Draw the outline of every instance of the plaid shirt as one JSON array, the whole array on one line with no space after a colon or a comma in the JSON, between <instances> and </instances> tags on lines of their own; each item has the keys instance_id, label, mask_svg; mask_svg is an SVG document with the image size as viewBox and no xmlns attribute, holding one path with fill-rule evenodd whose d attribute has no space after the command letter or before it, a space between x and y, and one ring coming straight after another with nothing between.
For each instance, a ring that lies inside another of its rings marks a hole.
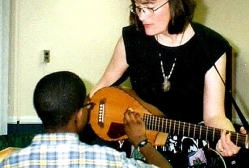
<instances>
[{"instance_id":1,"label":"plaid shirt","mask_svg":"<svg viewBox=\"0 0 249 168\"><path fill-rule=\"evenodd\" d=\"M80 142L77 134L67 133L59 133L57 134L44 134L35 136L32 141L31 145L19 151L14 153L0 163L0 167L6 168L21 167L30 167L34 168L39 167L47 167L51 168L60 167L67 168L65 167L76 168L80 167L89 168L121 168L125 167L129 168L136 167L154 167L156 166L146 164L138 160L135 160L131 158L126 158L126 154L123 152L119 152L111 148L107 147L102 147L98 145L93 145L93 146Z\"/></svg>"}]
</instances>

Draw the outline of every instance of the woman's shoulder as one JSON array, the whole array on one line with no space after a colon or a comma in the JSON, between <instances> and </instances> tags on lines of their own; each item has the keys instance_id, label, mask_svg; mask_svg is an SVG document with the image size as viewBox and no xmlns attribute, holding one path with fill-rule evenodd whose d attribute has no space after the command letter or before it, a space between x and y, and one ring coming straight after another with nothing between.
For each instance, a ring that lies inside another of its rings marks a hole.
<instances>
[{"instance_id":1,"label":"woman's shoulder","mask_svg":"<svg viewBox=\"0 0 249 168\"><path fill-rule=\"evenodd\" d=\"M123 31L133 31L138 32L138 30L136 26L134 25L130 25L123 27Z\"/></svg>"},{"instance_id":2,"label":"woman's shoulder","mask_svg":"<svg viewBox=\"0 0 249 168\"><path fill-rule=\"evenodd\" d=\"M200 23L196 22L192 22L190 23L194 30L194 31L198 32L202 32L215 33L220 34L213 29L212 28Z\"/></svg>"},{"instance_id":3,"label":"woman's shoulder","mask_svg":"<svg viewBox=\"0 0 249 168\"><path fill-rule=\"evenodd\" d=\"M229 43L224 36L219 33L213 29L207 26L196 22L192 22L191 25L197 37L200 41L204 43L220 45L225 46L229 46Z\"/></svg>"},{"instance_id":4,"label":"woman's shoulder","mask_svg":"<svg viewBox=\"0 0 249 168\"><path fill-rule=\"evenodd\" d=\"M207 26L196 22L192 22L191 25L196 34L203 37L204 38L209 38L220 39L226 41L226 39L222 36L224 35L222 35L213 29Z\"/></svg>"},{"instance_id":5,"label":"woman's shoulder","mask_svg":"<svg viewBox=\"0 0 249 168\"><path fill-rule=\"evenodd\" d=\"M150 39L151 41L151 36L147 36L143 30L138 30L136 26L135 25L131 25L129 26L123 27L122 33L122 37L126 46L128 45L132 47L134 47L141 44L141 42L145 45L146 43L150 43L151 42Z\"/></svg>"},{"instance_id":6,"label":"woman's shoulder","mask_svg":"<svg viewBox=\"0 0 249 168\"><path fill-rule=\"evenodd\" d=\"M146 36L144 31L139 29L138 29L136 25L131 25L123 27L122 32L123 36L132 36L134 38L137 36L141 38L141 36Z\"/></svg>"}]
</instances>

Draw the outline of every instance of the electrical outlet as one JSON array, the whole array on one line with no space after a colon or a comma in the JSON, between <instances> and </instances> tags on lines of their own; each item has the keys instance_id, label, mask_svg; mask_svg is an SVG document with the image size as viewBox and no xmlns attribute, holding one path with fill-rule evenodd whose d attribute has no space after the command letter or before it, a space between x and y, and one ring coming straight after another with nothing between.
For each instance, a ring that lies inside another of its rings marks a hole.
<instances>
[{"instance_id":1,"label":"electrical outlet","mask_svg":"<svg viewBox=\"0 0 249 168\"><path fill-rule=\"evenodd\" d=\"M50 61L50 50L43 50L44 61L45 63L49 63Z\"/></svg>"}]
</instances>

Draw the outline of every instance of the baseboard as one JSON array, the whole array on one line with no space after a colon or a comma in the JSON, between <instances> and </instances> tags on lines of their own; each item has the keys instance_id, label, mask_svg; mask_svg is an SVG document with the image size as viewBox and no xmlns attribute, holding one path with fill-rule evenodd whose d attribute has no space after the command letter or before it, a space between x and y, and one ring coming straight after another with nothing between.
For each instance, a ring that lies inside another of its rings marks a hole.
<instances>
[{"instance_id":1,"label":"baseboard","mask_svg":"<svg viewBox=\"0 0 249 168\"><path fill-rule=\"evenodd\" d=\"M29 116L22 116L20 117L8 117L8 124L42 124L41 120L37 117Z\"/></svg>"},{"instance_id":2,"label":"baseboard","mask_svg":"<svg viewBox=\"0 0 249 168\"><path fill-rule=\"evenodd\" d=\"M44 132L44 129L42 124L8 124L7 130L7 134L28 134L26 133L31 134L39 134Z\"/></svg>"}]
</instances>

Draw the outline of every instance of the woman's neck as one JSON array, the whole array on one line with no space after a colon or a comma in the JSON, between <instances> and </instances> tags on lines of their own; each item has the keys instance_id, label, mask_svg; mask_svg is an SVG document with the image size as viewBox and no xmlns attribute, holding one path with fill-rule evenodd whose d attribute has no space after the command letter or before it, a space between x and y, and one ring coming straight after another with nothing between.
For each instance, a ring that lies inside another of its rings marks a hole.
<instances>
[{"instance_id":1,"label":"woman's neck","mask_svg":"<svg viewBox=\"0 0 249 168\"><path fill-rule=\"evenodd\" d=\"M178 34L170 34L166 31L162 33L155 35L155 37L160 44L167 46L174 47L179 46L185 43L191 39L193 37L194 33L193 29L192 29L191 25L188 25L184 30L184 31Z\"/></svg>"}]
</instances>

